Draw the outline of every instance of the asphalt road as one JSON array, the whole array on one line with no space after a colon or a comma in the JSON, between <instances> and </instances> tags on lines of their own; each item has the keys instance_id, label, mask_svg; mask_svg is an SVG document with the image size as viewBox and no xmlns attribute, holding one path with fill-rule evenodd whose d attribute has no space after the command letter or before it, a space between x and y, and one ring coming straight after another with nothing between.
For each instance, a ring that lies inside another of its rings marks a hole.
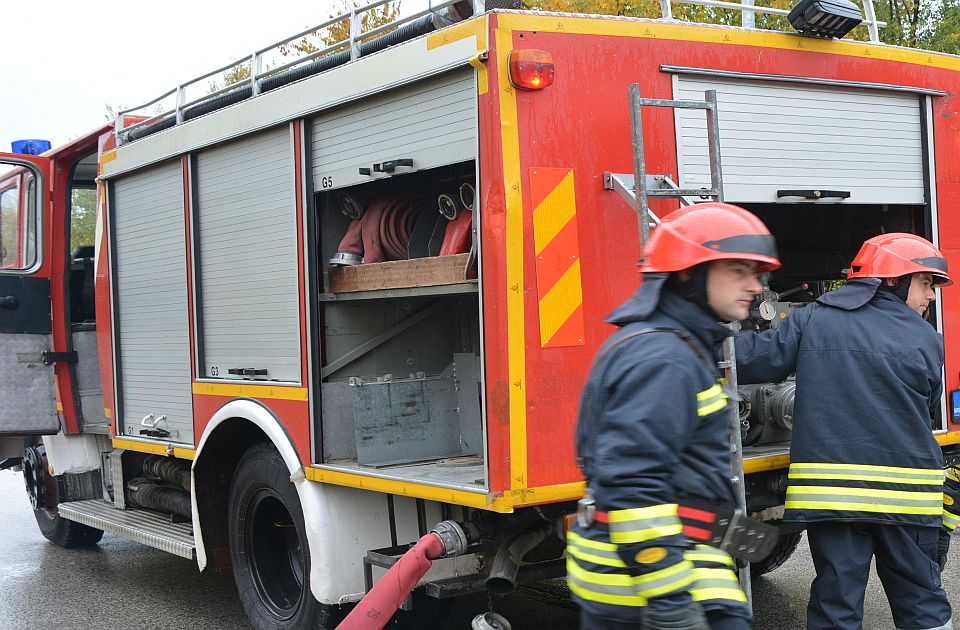
<instances>
[{"instance_id":1,"label":"asphalt road","mask_svg":"<svg viewBox=\"0 0 960 630\"><path fill-rule=\"evenodd\" d=\"M66 550L48 543L38 531L18 472L0 471L0 630L149 629L240 629L249 627L236 594L231 573L225 571L198 572L195 563L107 534L94 549ZM755 629L759 630L803 630L809 584L814 576L805 540L785 565L754 583ZM561 582L549 582L535 589L522 589L513 596L494 600L494 608L512 622L514 630L576 630L577 614ZM894 625L879 581L873 576L867 591L864 629L871 630L894 630ZM485 595L458 600L447 626L451 630L469 629L471 618L488 607ZM955 610L960 610L960 542L955 542L944 581Z\"/></svg>"}]
</instances>

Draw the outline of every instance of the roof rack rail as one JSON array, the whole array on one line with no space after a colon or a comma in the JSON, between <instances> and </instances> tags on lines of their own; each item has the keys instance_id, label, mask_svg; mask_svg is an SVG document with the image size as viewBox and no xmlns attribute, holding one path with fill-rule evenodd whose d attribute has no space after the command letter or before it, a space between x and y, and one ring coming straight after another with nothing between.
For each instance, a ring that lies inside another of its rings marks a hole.
<instances>
[{"instance_id":1,"label":"roof rack rail","mask_svg":"<svg viewBox=\"0 0 960 630\"><path fill-rule=\"evenodd\" d=\"M317 25L254 52L248 56L189 80L145 103L119 111L116 116L115 131L118 146L178 125L186 121L342 64L484 12L488 9L519 6L518 0L429 0L427 9L392 21L365 32L361 32L363 17L368 12L388 4L394 0L374 0L367 4L331 18ZM743 12L742 26L753 28L755 13L787 17L789 10L755 6L754 0L659 0L661 19L673 20L672 3L690 4ZM286 56L285 48L310 35L338 25L345 25L350 35L321 49L282 64L264 67L264 59L272 53ZM877 22L873 0L862 0L865 17L862 23L868 27L870 41L879 42L879 27L886 27L886 22ZM215 77L231 70L248 73L247 77L223 87L216 86ZM126 117L137 112L144 112L152 107L156 108L154 115L125 128ZM209 91L191 100L187 97L188 91L203 85L204 81ZM173 104L162 105L172 97Z\"/></svg>"},{"instance_id":2,"label":"roof rack rail","mask_svg":"<svg viewBox=\"0 0 960 630\"><path fill-rule=\"evenodd\" d=\"M741 0L741 2L733 2L726 0L659 0L661 17L665 19L674 19L671 4L673 2L739 11L743 13L742 27L754 28L754 18L756 13L775 15L786 17L790 12L789 10L755 6L754 0ZM879 33L879 27L886 27L888 23L877 21L873 0L862 0L865 18L860 24L867 26L869 35L869 42L880 42Z\"/></svg>"},{"instance_id":3,"label":"roof rack rail","mask_svg":"<svg viewBox=\"0 0 960 630\"><path fill-rule=\"evenodd\" d=\"M364 14L388 4L393 0L375 0L256 51L250 55L187 81L145 103L119 111L116 116L115 129L118 146L174 126L199 116L382 49L484 12L484 0L429 0L427 9L392 21L365 32L360 32ZM323 48L280 65L264 68L264 60L270 53L283 55L285 48L310 35L342 24L349 33L347 37ZM217 84L209 82L226 71L239 70L250 75L237 82L210 91L188 101L187 92L205 86L215 88ZM152 108L157 110L153 116L127 127L123 125L128 115ZM173 104L162 104L173 96Z\"/></svg>"}]
</instances>

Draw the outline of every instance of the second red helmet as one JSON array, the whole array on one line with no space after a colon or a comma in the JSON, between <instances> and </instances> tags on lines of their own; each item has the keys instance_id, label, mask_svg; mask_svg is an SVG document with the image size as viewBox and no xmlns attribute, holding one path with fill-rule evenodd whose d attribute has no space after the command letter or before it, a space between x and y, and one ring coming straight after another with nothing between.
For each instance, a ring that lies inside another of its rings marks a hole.
<instances>
[{"instance_id":1,"label":"second red helmet","mask_svg":"<svg viewBox=\"0 0 960 630\"><path fill-rule=\"evenodd\" d=\"M949 276L945 257L932 243L916 235L907 233L889 233L874 237L865 241L852 263L847 278L894 278L915 273L931 273L935 284L945 287L953 283Z\"/></svg>"},{"instance_id":2,"label":"second red helmet","mask_svg":"<svg viewBox=\"0 0 960 630\"><path fill-rule=\"evenodd\" d=\"M764 223L749 211L734 205L724 203L708 202L685 207L670 214L654 229L643 251L640 267L640 272L672 272L687 269L703 263L720 260L750 260L758 263L757 272L764 273L778 269L781 265L776 248L775 240Z\"/></svg>"}]
</instances>

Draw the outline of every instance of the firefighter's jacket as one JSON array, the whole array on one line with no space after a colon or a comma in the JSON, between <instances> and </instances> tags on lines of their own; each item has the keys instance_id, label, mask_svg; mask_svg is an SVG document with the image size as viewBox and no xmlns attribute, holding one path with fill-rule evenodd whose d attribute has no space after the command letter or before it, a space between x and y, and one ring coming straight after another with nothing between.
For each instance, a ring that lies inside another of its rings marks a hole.
<instances>
[{"instance_id":1,"label":"firefighter's jacket","mask_svg":"<svg viewBox=\"0 0 960 630\"><path fill-rule=\"evenodd\" d=\"M713 547L689 545L683 535L677 504L734 507L735 497L731 482L728 398L711 357L728 330L692 304L668 290L661 291L667 274L646 274L639 292L615 311L607 321L621 327L599 351L583 391L576 435L579 461L598 510L606 513L609 522L574 526L568 536L568 582L575 599L583 607L601 616L637 622L644 606L671 606L697 599L707 610L719 606L741 606L745 610L745 597L739 587L730 556ZM636 333L655 329L679 330L690 337L687 341L671 332Z\"/></svg>"},{"instance_id":2,"label":"firefighter's jacket","mask_svg":"<svg viewBox=\"0 0 960 630\"><path fill-rule=\"evenodd\" d=\"M943 522L943 455L932 434L931 416L939 405L942 388L943 345L941 335L898 297L879 289L878 279L855 280L789 315L777 329L739 335L736 342L739 383L777 382L796 371L796 391L785 521L800 522L839 520L938 526Z\"/></svg>"}]
</instances>

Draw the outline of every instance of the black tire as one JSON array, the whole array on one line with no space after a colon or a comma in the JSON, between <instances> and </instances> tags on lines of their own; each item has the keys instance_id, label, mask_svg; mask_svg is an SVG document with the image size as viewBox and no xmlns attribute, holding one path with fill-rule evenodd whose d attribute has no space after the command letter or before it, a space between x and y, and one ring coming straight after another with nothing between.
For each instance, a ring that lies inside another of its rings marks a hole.
<instances>
[{"instance_id":1,"label":"black tire","mask_svg":"<svg viewBox=\"0 0 960 630\"><path fill-rule=\"evenodd\" d=\"M45 448L40 440L34 440L25 449L22 465L25 485L37 523L42 535L54 544L66 548L76 548L92 546L99 542L103 535L103 531L61 517L58 512L57 505L70 500L65 485L57 478L49 475Z\"/></svg>"},{"instance_id":2,"label":"black tire","mask_svg":"<svg viewBox=\"0 0 960 630\"><path fill-rule=\"evenodd\" d=\"M313 629L320 626L322 607L311 595L309 582L310 560L302 509L296 489L289 479L289 472L281 456L271 444L259 443L250 447L242 457L231 486L228 505L228 536L234 576L241 601L254 630L288 630Z\"/></svg>"},{"instance_id":3,"label":"black tire","mask_svg":"<svg viewBox=\"0 0 960 630\"><path fill-rule=\"evenodd\" d=\"M751 574L752 577L758 577L764 574L771 572L785 563L795 551L802 537L802 531L789 531L780 533L778 541L776 545L769 555L761 561L750 564Z\"/></svg>"}]
</instances>

